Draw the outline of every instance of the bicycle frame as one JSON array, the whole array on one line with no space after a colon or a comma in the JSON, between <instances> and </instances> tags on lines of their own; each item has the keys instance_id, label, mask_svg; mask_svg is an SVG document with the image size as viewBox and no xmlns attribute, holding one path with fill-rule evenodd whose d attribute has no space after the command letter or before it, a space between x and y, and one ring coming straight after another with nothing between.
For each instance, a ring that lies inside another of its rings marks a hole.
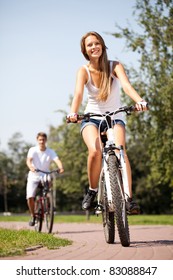
<instances>
[{"instance_id":1,"label":"bicycle frame","mask_svg":"<svg viewBox=\"0 0 173 280\"><path fill-rule=\"evenodd\" d=\"M42 224L45 219L46 222L46 226L48 234L49 233L53 232L52 231L54 217L54 213L53 198L52 190L50 187L50 181L48 180L48 176L53 173L58 173L58 170L54 170L46 172L38 169L35 171L45 173L45 178L42 179L44 180L41 180L38 186L38 188L40 187L39 193L38 196L35 201L36 213L35 212L36 219L35 230L40 232L42 229Z\"/></svg>"}]
</instances>

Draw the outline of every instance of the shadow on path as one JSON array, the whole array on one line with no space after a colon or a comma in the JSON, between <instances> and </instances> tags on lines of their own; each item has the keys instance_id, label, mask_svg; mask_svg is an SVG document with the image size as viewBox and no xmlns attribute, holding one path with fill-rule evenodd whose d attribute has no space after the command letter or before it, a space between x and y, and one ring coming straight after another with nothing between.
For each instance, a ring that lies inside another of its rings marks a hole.
<instances>
[{"instance_id":1,"label":"shadow on path","mask_svg":"<svg viewBox=\"0 0 173 280\"><path fill-rule=\"evenodd\" d=\"M173 240L156 240L154 241L135 241L131 242L130 247L148 247L163 246L169 246L173 245Z\"/></svg>"}]
</instances>

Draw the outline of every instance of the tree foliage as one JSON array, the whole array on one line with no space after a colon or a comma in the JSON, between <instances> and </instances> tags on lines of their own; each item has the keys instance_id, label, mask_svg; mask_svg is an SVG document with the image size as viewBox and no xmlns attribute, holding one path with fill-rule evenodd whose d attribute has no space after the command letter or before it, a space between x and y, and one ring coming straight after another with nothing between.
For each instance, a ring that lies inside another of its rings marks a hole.
<instances>
[{"instance_id":1,"label":"tree foliage","mask_svg":"<svg viewBox=\"0 0 173 280\"><path fill-rule=\"evenodd\" d=\"M19 212L23 211L27 209L26 200L26 178L28 170L26 163L26 158L27 152L31 144L26 143L22 138L21 134L17 132L11 138L8 143L9 150L8 151L8 156L5 152L0 152L0 179L1 177L0 186L0 197L1 205L0 210L5 212L10 211Z\"/></svg>"},{"instance_id":2,"label":"tree foliage","mask_svg":"<svg viewBox=\"0 0 173 280\"><path fill-rule=\"evenodd\" d=\"M127 48L139 54L139 70L138 72L133 69L129 71L131 79L133 80L134 86L140 94L148 101L150 109L148 113L141 114L137 117L133 115L129 120L129 135L128 148L130 156L132 160L134 181L138 197L143 200L143 209L147 212L162 212L166 211L170 212L173 208L173 180L172 176L173 172L173 120L172 116L173 112L172 92L173 86L173 1L153 0L146 0L142 1L136 1L135 11L134 14L136 15L143 34L136 34L132 29L115 26L120 30L112 35L118 38L125 38ZM137 159L134 157L141 155Z\"/></svg>"}]
</instances>

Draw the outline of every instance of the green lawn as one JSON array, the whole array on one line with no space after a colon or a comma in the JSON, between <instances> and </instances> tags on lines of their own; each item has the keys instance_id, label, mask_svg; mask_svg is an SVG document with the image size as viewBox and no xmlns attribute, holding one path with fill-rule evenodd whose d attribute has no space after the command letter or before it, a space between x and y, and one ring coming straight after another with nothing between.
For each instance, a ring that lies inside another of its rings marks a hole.
<instances>
[{"instance_id":1,"label":"green lawn","mask_svg":"<svg viewBox=\"0 0 173 280\"><path fill-rule=\"evenodd\" d=\"M26 253L27 249L33 247L33 246L40 247L46 247L49 249L56 249L60 247L65 246L72 244L72 242L68 240L59 238L54 236L50 234L42 233L41 234L37 232L28 230L15 230L0 228L0 257L11 256L22 255Z\"/></svg>"},{"instance_id":2,"label":"green lawn","mask_svg":"<svg viewBox=\"0 0 173 280\"><path fill-rule=\"evenodd\" d=\"M136 215L134 216L128 216L129 224L132 225L160 225L173 225L173 215ZM95 223L100 223L102 222L101 215L97 217L96 215L90 215L89 220L85 214L81 215L70 215L56 214L55 217L54 222L57 223L66 223L73 222L71 223L77 222L84 223L88 222ZM19 221L28 222L29 220L29 215L13 215L9 216L0 216L0 222L3 221Z\"/></svg>"}]
</instances>

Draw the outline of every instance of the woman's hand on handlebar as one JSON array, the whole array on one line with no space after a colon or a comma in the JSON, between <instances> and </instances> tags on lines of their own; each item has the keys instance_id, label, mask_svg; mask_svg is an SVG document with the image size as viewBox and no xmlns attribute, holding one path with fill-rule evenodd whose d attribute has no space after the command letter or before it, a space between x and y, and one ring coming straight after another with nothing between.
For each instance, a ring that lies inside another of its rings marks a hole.
<instances>
[{"instance_id":1,"label":"woman's hand on handlebar","mask_svg":"<svg viewBox=\"0 0 173 280\"><path fill-rule=\"evenodd\" d=\"M148 103L144 100L140 100L142 101L137 102L135 106L135 107L137 111L144 111L148 110Z\"/></svg>"},{"instance_id":2,"label":"woman's hand on handlebar","mask_svg":"<svg viewBox=\"0 0 173 280\"><path fill-rule=\"evenodd\" d=\"M71 113L69 114L68 114L66 118L66 122L68 123L72 122L73 123L77 123L78 121L78 114L76 113Z\"/></svg>"}]
</instances>

